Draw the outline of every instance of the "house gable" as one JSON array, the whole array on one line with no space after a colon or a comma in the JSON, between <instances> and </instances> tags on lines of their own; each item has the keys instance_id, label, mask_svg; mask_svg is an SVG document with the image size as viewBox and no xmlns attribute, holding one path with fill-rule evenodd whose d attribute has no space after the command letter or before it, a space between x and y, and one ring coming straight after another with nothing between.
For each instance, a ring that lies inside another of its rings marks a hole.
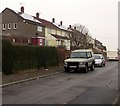
<instances>
[{"instance_id":1,"label":"house gable","mask_svg":"<svg viewBox=\"0 0 120 106\"><path fill-rule=\"evenodd\" d=\"M41 23L41 22L35 19L34 18L34 17L28 14L17 11L11 10L13 9L5 8L2 12L2 22L3 26L4 24L6 25L6 29L2 31L2 34L6 36L9 36L7 35L14 37L24 37L30 39L31 37L38 36L45 36L45 28ZM8 28L8 27L10 23L11 28ZM14 26L15 25L18 27L14 28Z\"/></svg>"},{"instance_id":2,"label":"house gable","mask_svg":"<svg viewBox=\"0 0 120 106\"><path fill-rule=\"evenodd\" d=\"M23 21L23 18L21 17L16 13L12 10L8 8L5 8L2 12L2 22L5 23L18 22L18 21L21 22Z\"/></svg>"}]
</instances>

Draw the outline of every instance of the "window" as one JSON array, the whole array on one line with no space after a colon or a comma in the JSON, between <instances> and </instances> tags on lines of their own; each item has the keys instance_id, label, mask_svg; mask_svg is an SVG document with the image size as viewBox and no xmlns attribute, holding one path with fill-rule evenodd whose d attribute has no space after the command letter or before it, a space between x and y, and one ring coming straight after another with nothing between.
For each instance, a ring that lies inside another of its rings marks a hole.
<instances>
[{"instance_id":1,"label":"window","mask_svg":"<svg viewBox=\"0 0 120 106\"><path fill-rule=\"evenodd\" d=\"M8 24L8 29L11 29L11 23Z\"/></svg>"},{"instance_id":2,"label":"window","mask_svg":"<svg viewBox=\"0 0 120 106\"><path fill-rule=\"evenodd\" d=\"M37 26L37 31L42 32L42 27L41 26Z\"/></svg>"},{"instance_id":3,"label":"window","mask_svg":"<svg viewBox=\"0 0 120 106\"><path fill-rule=\"evenodd\" d=\"M87 55L88 58L91 58L92 56L91 52L88 52Z\"/></svg>"},{"instance_id":4,"label":"window","mask_svg":"<svg viewBox=\"0 0 120 106\"><path fill-rule=\"evenodd\" d=\"M42 43L42 39L40 39L40 43Z\"/></svg>"},{"instance_id":5,"label":"window","mask_svg":"<svg viewBox=\"0 0 120 106\"><path fill-rule=\"evenodd\" d=\"M17 23L13 23L13 29L17 29Z\"/></svg>"},{"instance_id":6,"label":"window","mask_svg":"<svg viewBox=\"0 0 120 106\"><path fill-rule=\"evenodd\" d=\"M7 29L6 28L6 24L3 24L3 30Z\"/></svg>"},{"instance_id":7,"label":"window","mask_svg":"<svg viewBox=\"0 0 120 106\"><path fill-rule=\"evenodd\" d=\"M51 29L48 29L48 34L51 34Z\"/></svg>"},{"instance_id":8,"label":"window","mask_svg":"<svg viewBox=\"0 0 120 106\"><path fill-rule=\"evenodd\" d=\"M70 57L73 58L86 58L86 52L72 52Z\"/></svg>"},{"instance_id":9,"label":"window","mask_svg":"<svg viewBox=\"0 0 120 106\"><path fill-rule=\"evenodd\" d=\"M31 42L29 38L28 40L28 44L32 43Z\"/></svg>"},{"instance_id":10,"label":"window","mask_svg":"<svg viewBox=\"0 0 120 106\"><path fill-rule=\"evenodd\" d=\"M13 43L15 43L15 39L12 39Z\"/></svg>"},{"instance_id":11,"label":"window","mask_svg":"<svg viewBox=\"0 0 120 106\"><path fill-rule=\"evenodd\" d=\"M40 46L42 46L42 43L40 43Z\"/></svg>"}]
</instances>

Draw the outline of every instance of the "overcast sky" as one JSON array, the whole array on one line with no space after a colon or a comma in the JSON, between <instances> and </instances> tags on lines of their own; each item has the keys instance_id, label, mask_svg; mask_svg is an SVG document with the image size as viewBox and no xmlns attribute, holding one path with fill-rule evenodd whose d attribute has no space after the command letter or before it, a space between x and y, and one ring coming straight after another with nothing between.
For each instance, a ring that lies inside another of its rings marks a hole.
<instances>
[{"instance_id":1,"label":"overcast sky","mask_svg":"<svg viewBox=\"0 0 120 106\"><path fill-rule=\"evenodd\" d=\"M40 13L40 17L46 19L50 21L53 19L51 18L55 18L55 22L58 23L61 21L63 21L63 25L67 26L75 24L81 24L85 26L89 29L89 32L93 38L95 38L102 42L107 48L109 50L116 50L118 47L118 1L120 0L0 0L0 12L7 7L12 9L15 10L20 10L20 6L24 6L25 9L25 13L33 15L35 15L37 11L38 12Z\"/></svg>"}]
</instances>

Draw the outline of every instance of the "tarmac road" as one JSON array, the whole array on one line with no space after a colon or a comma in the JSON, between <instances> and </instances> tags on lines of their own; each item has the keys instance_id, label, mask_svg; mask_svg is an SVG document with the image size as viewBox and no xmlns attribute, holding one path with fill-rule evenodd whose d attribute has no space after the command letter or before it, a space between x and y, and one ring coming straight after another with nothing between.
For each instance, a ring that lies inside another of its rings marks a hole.
<instances>
[{"instance_id":1,"label":"tarmac road","mask_svg":"<svg viewBox=\"0 0 120 106\"><path fill-rule=\"evenodd\" d=\"M26 82L13 85L5 87L2 90L3 98L3 104L112 104L116 98L118 93L118 62L114 61L116 62L111 61L113 62L107 62L105 67L98 67L94 70L96 71L90 71L87 73L78 72L64 73L66 72L62 73L56 75L50 76L36 80Z\"/></svg>"}]
</instances>

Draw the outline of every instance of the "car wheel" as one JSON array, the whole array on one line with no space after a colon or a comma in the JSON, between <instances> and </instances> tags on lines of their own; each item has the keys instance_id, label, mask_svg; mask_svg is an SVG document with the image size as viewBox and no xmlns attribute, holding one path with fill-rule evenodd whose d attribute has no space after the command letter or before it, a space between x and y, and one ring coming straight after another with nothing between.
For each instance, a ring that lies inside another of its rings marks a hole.
<instances>
[{"instance_id":1,"label":"car wheel","mask_svg":"<svg viewBox=\"0 0 120 106\"><path fill-rule=\"evenodd\" d=\"M86 66L85 68L85 72L86 74L89 70L88 66Z\"/></svg>"},{"instance_id":2,"label":"car wheel","mask_svg":"<svg viewBox=\"0 0 120 106\"><path fill-rule=\"evenodd\" d=\"M71 71L67 68L65 68L65 72L69 72Z\"/></svg>"},{"instance_id":3,"label":"car wheel","mask_svg":"<svg viewBox=\"0 0 120 106\"><path fill-rule=\"evenodd\" d=\"M104 65L105 67L105 62Z\"/></svg>"},{"instance_id":4,"label":"car wheel","mask_svg":"<svg viewBox=\"0 0 120 106\"><path fill-rule=\"evenodd\" d=\"M103 61L100 66L103 67Z\"/></svg>"},{"instance_id":5,"label":"car wheel","mask_svg":"<svg viewBox=\"0 0 120 106\"><path fill-rule=\"evenodd\" d=\"M90 68L91 71L94 71L95 67L93 63Z\"/></svg>"}]
</instances>

